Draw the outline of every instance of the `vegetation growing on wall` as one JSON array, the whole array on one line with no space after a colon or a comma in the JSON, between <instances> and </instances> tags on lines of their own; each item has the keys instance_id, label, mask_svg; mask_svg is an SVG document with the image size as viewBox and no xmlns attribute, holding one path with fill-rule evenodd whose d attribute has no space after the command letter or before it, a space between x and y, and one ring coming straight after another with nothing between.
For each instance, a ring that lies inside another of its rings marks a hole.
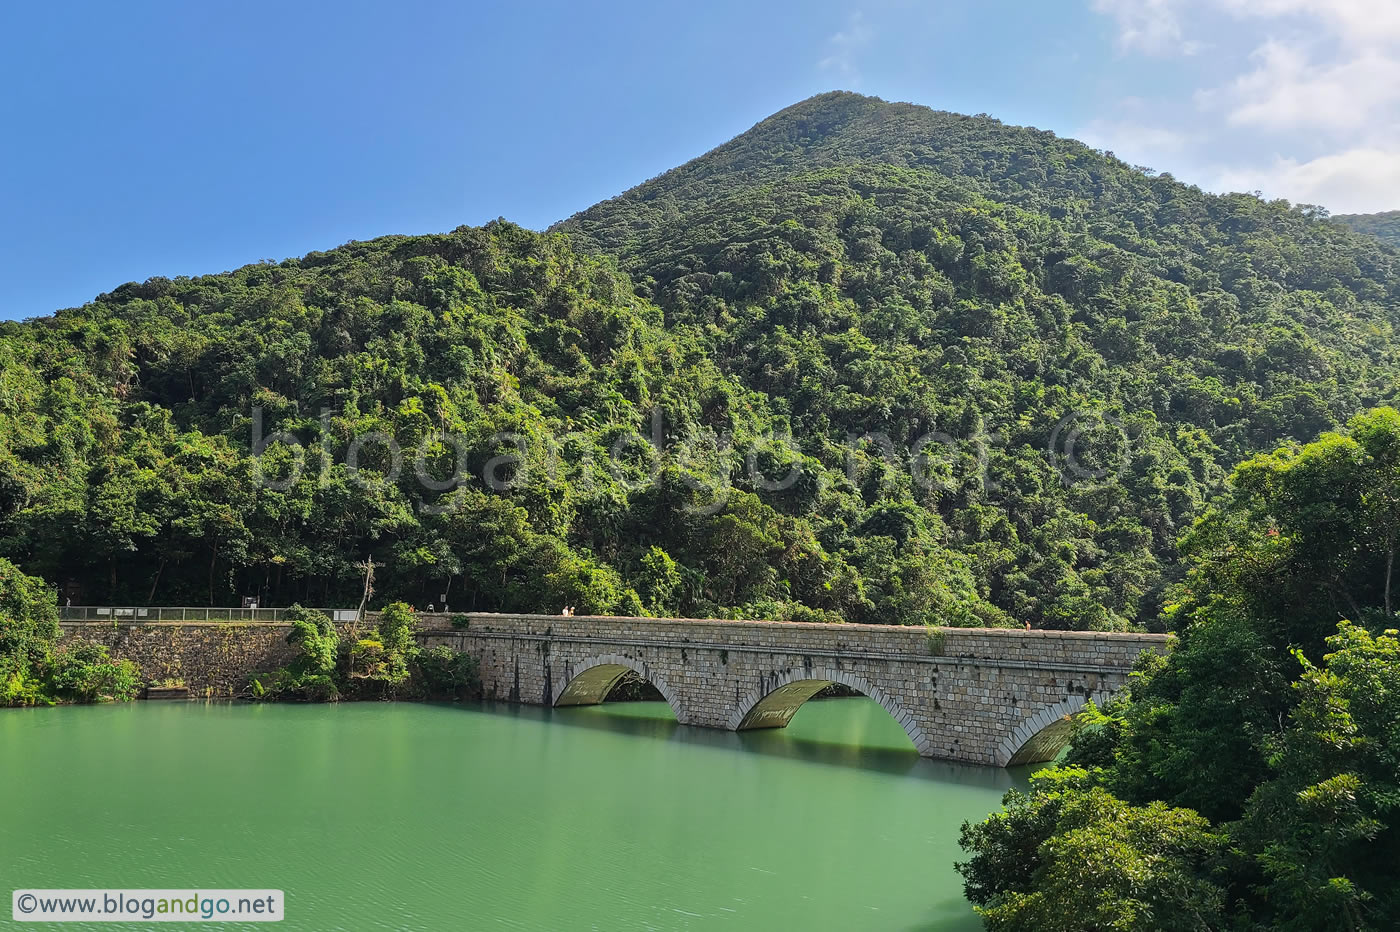
<instances>
[{"instance_id":1,"label":"vegetation growing on wall","mask_svg":"<svg viewBox=\"0 0 1400 932\"><path fill-rule=\"evenodd\" d=\"M415 640L415 612L406 603L394 602L384 608L373 631L345 643L326 613L293 605L287 614L293 628L285 640L298 649L295 657L285 668L251 677L248 690L252 697L265 700L330 701L340 699L460 699L479 694L480 681L475 660L466 654L441 645L422 649Z\"/></svg>"},{"instance_id":2,"label":"vegetation growing on wall","mask_svg":"<svg viewBox=\"0 0 1400 932\"><path fill-rule=\"evenodd\" d=\"M38 705L59 702L91 702L132 699L142 687L134 664L126 660L113 660L105 646L82 643L60 646L58 616L55 594L42 579L26 575L6 559L0 558L0 706Z\"/></svg>"}]
</instances>

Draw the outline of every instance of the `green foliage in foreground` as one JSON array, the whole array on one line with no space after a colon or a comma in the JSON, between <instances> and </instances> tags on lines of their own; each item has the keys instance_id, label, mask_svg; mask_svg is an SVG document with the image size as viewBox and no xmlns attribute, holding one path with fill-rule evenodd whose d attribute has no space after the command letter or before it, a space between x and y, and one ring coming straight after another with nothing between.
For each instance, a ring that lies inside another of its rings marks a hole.
<instances>
[{"instance_id":1,"label":"green foliage in foreground","mask_svg":"<svg viewBox=\"0 0 1400 932\"><path fill-rule=\"evenodd\" d=\"M1225 853L1225 837L1212 832L1208 821L1191 810L1168 807L1159 802L1135 808L1094 785L1087 771L1065 767L1034 775L1030 792L1010 791L1003 801L1006 810L977 825L963 825L961 844L974 855L969 862L958 866L967 878L967 897L981 909L987 928L1001 932L1053 932L1075 930L1137 929L1164 932L1200 932L1220 928L1225 893L1215 878Z\"/></svg>"},{"instance_id":2,"label":"green foliage in foreground","mask_svg":"<svg viewBox=\"0 0 1400 932\"><path fill-rule=\"evenodd\" d=\"M1009 793L1004 812L964 829L962 842L972 857L960 866L969 896L994 929L1195 929L1380 930L1400 927L1400 646L1397 634L1395 561L1400 529L1400 412L1381 408L1353 420L1348 434L1330 434L1304 447L1253 458L1234 471L1229 498L1202 519L1185 543L1191 570L1170 611L1181 637L1166 656L1142 660L1128 696L1093 714L1095 726L1075 737L1066 768L1038 774L1029 793Z\"/></svg>"},{"instance_id":3,"label":"green foliage in foreground","mask_svg":"<svg viewBox=\"0 0 1400 932\"><path fill-rule=\"evenodd\" d=\"M375 631L344 646L332 620L322 612L294 606L287 612L293 628L286 639L298 652L285 668L251 677L248 694L257 699L328 701L345 698L459 699L479 693L480 681L475 659L443 645L420 649L414 637L415 619L412 607L397 601L383 608Z\"/></svg>"},{"instance_id":4,"label":"green foliage in foreground","mask_svg":"<svg viewBox=\"0 0 1400 932\"><path fill-rule=\"evenodd\" d=\"M129 660L113 661L106 646L77 642L58 645L59 629L55 594L42 579L25 575L7 560L0 558L0 706L34 705L58 702L89 702L132 699L142 688L137 669Z\"/></svg>"}]
</instances>

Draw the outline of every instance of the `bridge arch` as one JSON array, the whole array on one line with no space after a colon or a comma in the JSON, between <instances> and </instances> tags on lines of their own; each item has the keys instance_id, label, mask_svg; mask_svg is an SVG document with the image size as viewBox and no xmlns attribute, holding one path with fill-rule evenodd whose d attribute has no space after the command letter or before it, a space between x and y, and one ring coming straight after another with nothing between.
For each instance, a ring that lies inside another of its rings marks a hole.
<instances>
[{"instance_id":1,"label":"bridge arch","mask_svg":"<svg viewBox=\"0 0 1400 932\"><path fill-rule=\"evenodd\" d=\"M824 668L803 669L784 672L771 679L765 677L760 686L752 691L739 702L728 720L727 727L732 731L786 727L800 706L821 690L834 683L839 683L857 691L881 705L903 729L921 755L929 756L933 746L913 715L885 691L852 673Z\"/></svg>"},{"instance_id":2,"label":"bridge arch","mask_svg":"<svg viewBox=\"0 0 1400 932\"><path fill-rule=\"evenodd\" d=\"M660 692L670 706L678 722L684 724L687 720L684 705L677 694L665 681L650 670L647 665L618 654L601 654L570 664L565 667L567 675L553 690L551 705L557 707L601 704L616 684L629 671L635 672L646 680Z\"/></svg>"},{"instance_id":3,"label":"bridge arch","mask_svg":"<svg viewBox=\"0 0 1400 932\"><path fill-rule=\"evenodd\" d=\"M1003 767L1051 761L1063 750L1078 729L1073 719L1087 704L1089 697L1082 695L1073 695L1051 706L1043 708L1022 720L1000 744L996 753L996 764ZM1101 703L1109 699L1109 693L1103 692L1091 697Z\"/></svg>"}]
</instances>

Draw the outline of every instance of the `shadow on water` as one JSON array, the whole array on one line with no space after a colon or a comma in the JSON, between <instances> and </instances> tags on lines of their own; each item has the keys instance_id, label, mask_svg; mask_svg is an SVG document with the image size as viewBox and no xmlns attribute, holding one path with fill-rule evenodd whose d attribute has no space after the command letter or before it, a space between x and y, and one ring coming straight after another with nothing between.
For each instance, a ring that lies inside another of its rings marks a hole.
<instances>
[{"instance_id":1,"label":"shadow on water","mask_svg":"<svg viewBox=\"0 0 1400 932\"><path fill-rule=\"evenodd\" d=\"M665 702L609 702L596 705L555 708L499 703L480 703L463 707L484 713L533 720L657 740L675 741L722 750L746 752L822 765L857 768L877 772L999 790L1024 786L1034 767L1008 769L921 758L914 749L884 746L880 742L862 743L861 728L840 738L806 733L798 724L809 724L814 716L845 711L853 699L811 701L806 723L796 719L786 728L737 732L680 725Z\"/></svg>"}]
</instances>

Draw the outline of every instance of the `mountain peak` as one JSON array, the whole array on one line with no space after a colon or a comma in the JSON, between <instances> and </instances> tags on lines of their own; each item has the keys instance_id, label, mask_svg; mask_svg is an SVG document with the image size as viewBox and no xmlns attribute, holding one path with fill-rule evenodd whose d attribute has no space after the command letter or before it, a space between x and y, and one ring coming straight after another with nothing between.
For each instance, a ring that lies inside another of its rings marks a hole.
<instances>
[{"instance_id":1,"label":"mountain peak","mask_svg":"<svg viewBox=\"0 0 1400 932\"><path fill-rule=\"evenodd\" d=\"M842 90L833 90L799 101L760 121L748 130L704 154L634 188L609 201L648 199L659 188L674 189L692 180L715 174L751 171L766 174L803 154L816 154L821 162L853 157L871 158L886 148L880 140L881 131L899 130L899 137L935 128L950 121L975 119L906 103L891 103L880 98ZM566 226L582 214L559 225Z\"/></svg>"},{"instance_id":2,"label":"mountain peak","mask_svg":"<svg viewBox=\"0 0 1400 932\"><path fill-rule=\"evenodd\" d=\"M839 90L822 93L780 110L741 134L698 157L556 224L553 229L569 232L583 249L616 252L624 259L644 241L655 243L661 230L681 228L717 202L741 192L816 171L883 168L911 170L955 184L971 195L1056 214L1075 202L1088 199L1098 211L1188 194L1198 198L1201 193L1178 183L1168 175L1153 176L1078 142L1046 131L1006 124L986 115L971 116Z\"/></svg>"}]
</instances>

